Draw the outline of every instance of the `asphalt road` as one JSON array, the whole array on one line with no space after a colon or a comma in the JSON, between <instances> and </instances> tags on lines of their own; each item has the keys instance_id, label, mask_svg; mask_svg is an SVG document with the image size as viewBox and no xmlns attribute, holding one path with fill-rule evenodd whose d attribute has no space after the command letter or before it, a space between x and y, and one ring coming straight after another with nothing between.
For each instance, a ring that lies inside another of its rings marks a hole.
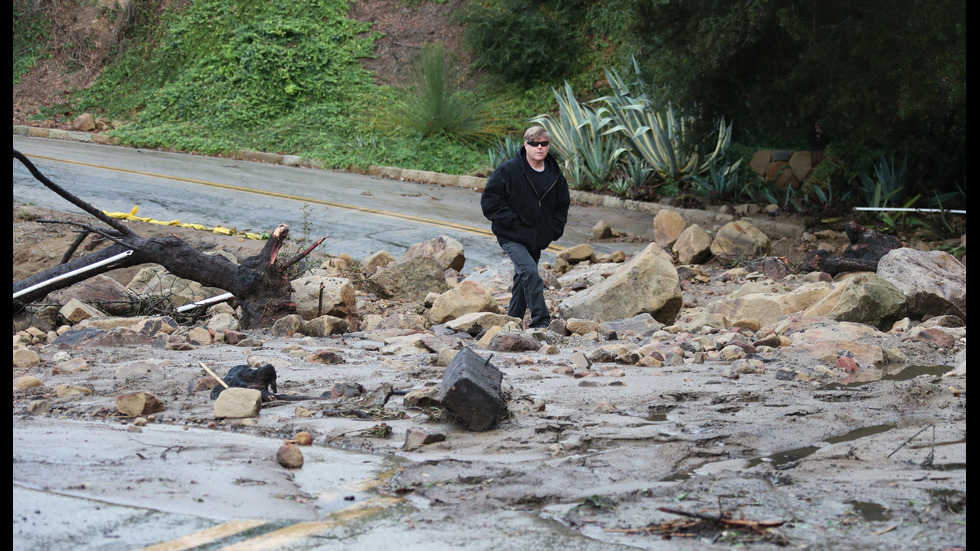
<instances>
[{"instance_id":1,"label":"asphalt road","mask_svg":"<svg viewBox=\"0 0 980 551\"><path fill-rule=\"evenodd\" d=\"M446 234L463 243L467 259L465 271L504 260L479 206L479 193L473 190L408 182L356 174L97 144L14 136L13 147L31 160L48 178L96 207L109 212L128 212L138 206L137 216L223 227L260 233L287 222L295 235L303 235L304 228L311 228L311 237L329 236L321 251L360 258L383 249L397 256L413 244ZM602 218L615 228L635 234L652 233L652 215L596 207L573 207L565 235L550 252L588 241L593 225ZM13 199L62 210L76 209L44 187L15 159L13 169ZM595 244L597 251L624 249L624 243ZM638 245L627 243L625 248L638 249Z\"/></svg>"}]
</instances>

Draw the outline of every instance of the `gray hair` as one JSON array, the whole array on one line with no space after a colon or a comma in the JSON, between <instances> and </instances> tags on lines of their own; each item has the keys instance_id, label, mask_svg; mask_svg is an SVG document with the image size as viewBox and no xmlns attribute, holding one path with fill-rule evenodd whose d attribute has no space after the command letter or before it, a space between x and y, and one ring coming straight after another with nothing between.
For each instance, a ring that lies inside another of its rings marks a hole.
<instances>
[{"instance_id":1,"label":"gray hair","mask_svg":"<svg viewBox=\"0 0 980 551\"><path fill-rule=\"evenodd\" d=\"M529 128L525 131L523 138L525 142L530 141L540 141L539 138L550 139L550 135L544 126L537 125Z\"/></svg>"}]
</instances>

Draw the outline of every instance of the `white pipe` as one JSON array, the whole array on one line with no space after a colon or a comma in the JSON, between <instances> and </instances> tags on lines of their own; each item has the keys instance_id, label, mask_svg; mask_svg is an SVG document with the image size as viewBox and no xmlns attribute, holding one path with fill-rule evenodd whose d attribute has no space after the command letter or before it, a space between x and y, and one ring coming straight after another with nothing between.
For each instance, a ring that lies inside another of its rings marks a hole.
<instances>
[{"instance_id":1,"label":"white pipe","mask_svg":"<svg viewBox=\"0 0 980 551\"><path fill-rule=\"evenodd\" d=\"M82 267L64 274L60 275L27 288L13 294L13 298L15 299L34 290L42 288L52 283L78 275L117 261L133 254L133 250L128 250L124 252L87 266Z\"/></svg>"},{"instance_id":2,"label":"white pipe","mask_svg":"<svg viewBox=\"0 0 980 551\"><path fill-rule=\"evenodd\" d=\"M868 211L907 212L916 212L939 213L946 212L956 214L966 214L965 210L935 209L905 208L875 207L855 207L854 210L863 211Z\"/></svg>"},{"instance_id":3,"label":"white pipe","mask_svg":"<svg viewBox=\"0 0 980 551\"><path fill-rule=\"evenodd\" d=\"M226 293L198 301L191 304L186 305L176 308L178 313L193 309L198 306L207 305L225 301L235 297L232 293Z\"/></svg>"}]
</instances>

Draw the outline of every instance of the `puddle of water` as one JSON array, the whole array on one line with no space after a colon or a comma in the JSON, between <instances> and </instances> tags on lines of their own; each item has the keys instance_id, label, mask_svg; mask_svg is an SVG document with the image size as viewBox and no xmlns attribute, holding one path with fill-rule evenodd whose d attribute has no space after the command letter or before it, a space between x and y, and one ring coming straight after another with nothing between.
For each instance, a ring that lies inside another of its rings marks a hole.
<instances>
[{"instance_id":1,"label":"puddle of water","mask_svg":"<svg viewBox=\"0 0 980 551\"><path fill-rule=\"evenodd\" d=\"M868 436L884 432L894 429L896 426L893 424L883 424L874 426L858 428L847 433L839 436L828 438L827 442L832 444L856 440Z\"/></svg>"},{"instance_id":2,"label":"puddle of water","mask_svg":"<svg viewBox=\"0 0 980 551\"><path fill-rule=\"evenodd\" d=\"M675 482L687 480L691 478L694 474L694 470L682 470L674 473L665 477L660 479L659 481L664 482Z\"/></svg>"},{"instance_id":3,"label":"puddle of water","mask_svg":"<svg viewBox=\"0 0 980 551\"><path fill-rule=\"evenodd\" d=\"M776 468L798 461L818 451L820 446L812 445L779 452L763 457L758 457L745 460L745 467L750 468L758 465L763 462L772 464ZM852 441L897 428L892 424L883 424L867 427L862 427L834 437L828 438L827 442L831 444ZM697 473L715 472L712 467L713 463L708 463L691 470L679 471L660 480L666 482L687 480ZM716 462L720 466L730 462ZM936 470L943 468L936 466Z\"/></svg>"},{"instance_id":4,"label":"puddle of water","mask_svg":"<svg viewBox=\"0 0 980 551\"><path fill-rule=\"evenodd\" d=\"M866 388L867 382L852 382L846 383L834 382L822 386L817 389L819 392L814 394L814 398L822 402L835 403L860 401L866 399L869 395Z\"/></svg>"},{"instance_id":5,"label":"puddle of water","mask_svg":"<svg viewBox=\"0 0 980 551\"><path fill-rule=\"evenodd\" d=\"M932 501L940 503L945 510L955 514L960 514L966 509L966 494L962 491L951 489L937 488L929 491Z\"/></svg>"},{"instance_id":6,"label":"puddle of water","mask_svg":"<svg viewBox=\"0 0 980 551\"><path fill-rule=\"evenodd\" d=\"M316 506L322 513L331 513L361 502L372 495L373 487L378 485L388 478L400 462L400 458L393 456L378 456L325 447L311 446L304 449L305 461L303 467L292 472L295 481L303 491L316 497Z\"/></svg>"},{"instance_id":7,"label":"puddle of water","mask_svg":"<svg viewBox=\"0 0 980 551\"><path fill-rule=\"evenodd\" d=\"M946 471L965 470L967 467L966 463L950 463L946 464L936 464L929 466L929 470Z\"/></svg>"},{"instance_id":8,"label":"puddle of water","mask_svg":"<svg viewBox=\"0 0 980 551\"><path fill-rule=\"evenodd\" d=\"M939 377L951 370L953 367L942 365L935 365L917 366L909 366L895 373L885 374L878 380L887 381L901 381L910 380L920 376L926 376ZM844 383L840 382L836 382L821 386L818 390L854 390L876 381L872 380L858 380ZM833 399L829 397L823 397L817 398L826 401L850 401L850 397L837 396L838 399Z\"/></svg>"},{"instance_id":9,"label":"puddle of water","mask_svg":"<svg viewBox=\"0 0 980 551\"><path fill-rule=\"evenodd\" d=\"M657 404L659 405L654 405L648 406L648 413L645 419L649 421L660 422L667 420L667 414L677 406L673 405Z\"/></svg>"},{"instance_id":10,"label":"puddle of water","mask_svg":"<svg viewBox=\"0 0 980 551\"><path fill-rule=\"evenodd\" d=\"M748 461L748 467L752 467L763 462L767 462L772 463L774 467L779 467L797 461L814 453L821 448L817 446L808 446L799 448L776 453L766 457L755 458Z\"/></svg>"},{"instance_id":11,"label":"puddle of water","mask_svg":"<svg viewBox=\"0 0 980 551\"><path fill-rule=\"evenodd\" d=\"M922 375L933 376L941 376L951 370L953 367L942 365L932 365L928 366L909 366L895 373L883 376L881 380L896 380L898 381L909 380Z\"/></svg>"},{"instance_id":12,"label":"puddle of water","mask_svg":"<svg viewBox=\"0 0 980 551\"><path fill-rule=\"evenodd\" d=\"M891 519L891 515L888 509L876 503L859 501L854 500L847 503L866 521L871 522L877 522L886 521Z\"/></svg>"}]
</instances>

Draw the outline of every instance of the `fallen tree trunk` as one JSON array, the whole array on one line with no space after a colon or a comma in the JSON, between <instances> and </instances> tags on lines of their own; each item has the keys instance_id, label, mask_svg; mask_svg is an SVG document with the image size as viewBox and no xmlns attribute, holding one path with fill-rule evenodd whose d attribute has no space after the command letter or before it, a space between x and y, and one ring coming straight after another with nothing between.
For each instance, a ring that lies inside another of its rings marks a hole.
<instances>
[{"instance_id":1,"label":"fallen tree trunk","mask_svg":"<svg viewBox=\"0 0 980 551\"><path fill-rule=\"evenodd\" d=\"M290 301L291 287L286 271L288 267L306 256L321 243L321 239L286 262L277 265L278 253L289 235L289 225L282 224L273 232L260 254L245 259L240 266L219 255L206 255L190 246L175 235L161 238L142 238L128 227L66 191L43 175L25 156L14 149L13 154L40 182L63 198L109 226L111 230L81 225L86 232L96 233L115 243L107 248L63 263L45 271L14 283L14 311L54 291L113 269L149 263L159 264L175 276L198 282L205 286L220 288L234 295L239 300L243 312L240 322L244 329L267 325L284 315L295 311L295 304ZM127 251L133 252L109 264L96 265Z\"/></svg>"}]
</instances>

